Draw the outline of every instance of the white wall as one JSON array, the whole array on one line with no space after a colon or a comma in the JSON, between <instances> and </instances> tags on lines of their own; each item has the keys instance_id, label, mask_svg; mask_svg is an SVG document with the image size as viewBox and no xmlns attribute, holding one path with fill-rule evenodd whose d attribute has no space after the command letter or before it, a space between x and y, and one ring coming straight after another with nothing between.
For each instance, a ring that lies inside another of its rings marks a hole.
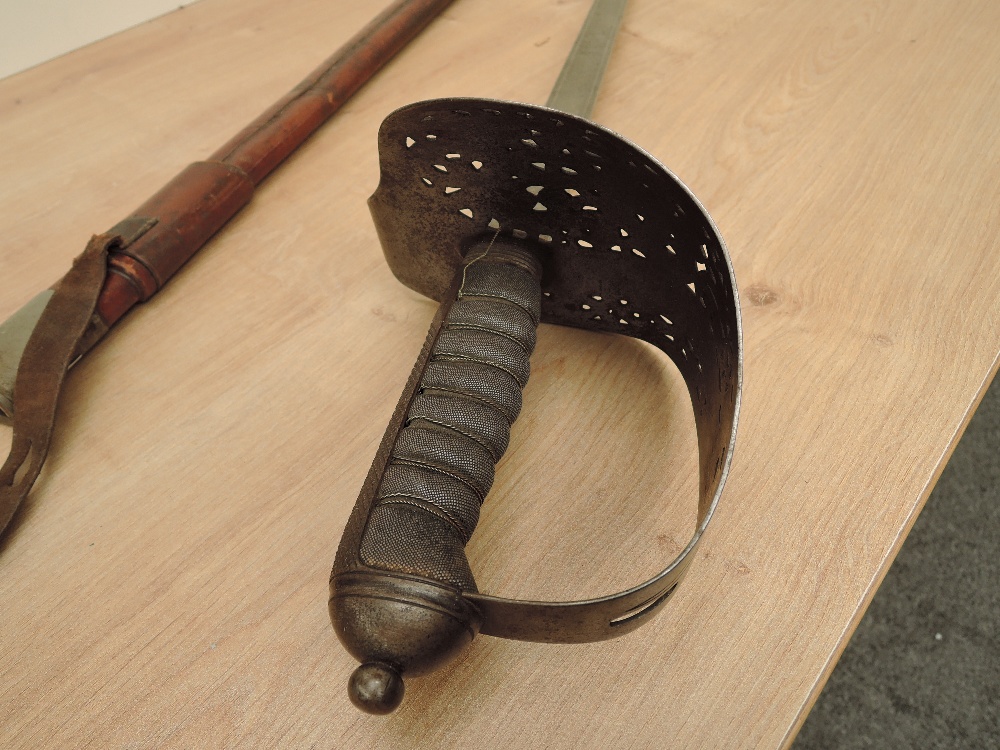
<instances>
[{"instance_id":1,"label":"white wall","mask_svg":"<svg viewBox=\"0 0 1000 750\"><path fill-rule=\"evenodd\" d=\"M178 8L181 4L191 4L191 0L84 0L0 0L0 79Z\"/></svg>"}]
</instances>

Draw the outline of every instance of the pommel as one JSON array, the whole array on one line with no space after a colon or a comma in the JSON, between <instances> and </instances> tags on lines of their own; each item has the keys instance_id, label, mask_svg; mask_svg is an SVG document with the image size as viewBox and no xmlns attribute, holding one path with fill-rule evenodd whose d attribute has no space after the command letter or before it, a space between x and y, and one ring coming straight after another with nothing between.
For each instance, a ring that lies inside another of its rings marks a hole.
<instances>
[{"instance_id":1,"label":"pommel","mask_svg":"<svg viewBox=\"0 0 1000 750\"><path fill-rule=\"evenodd\" d=\"M376 572L354 571L334 577L331 583L330 613L339 639L345 647L362 664L350 677L348 689L350 700L360 709L373 714L387 714L401 703L404 691L403 676L417 676L438 668L454 659L479 631L481 620L479 610L456 589L414 577Z\"/></svg>"},{"instance_id":2,"label":"pommel","mask_svg":"<svg viewBox=\"0 0 1000 750\"><path fill-rule=\"evenodd\" d=\"M375 662L363 664L356 669L349 680L348 691L350 699L355 706L367 713L379 715L390 713L401 704L404 693L404 684L398 671L391 666Z\"/></svg>"}]
</instances>

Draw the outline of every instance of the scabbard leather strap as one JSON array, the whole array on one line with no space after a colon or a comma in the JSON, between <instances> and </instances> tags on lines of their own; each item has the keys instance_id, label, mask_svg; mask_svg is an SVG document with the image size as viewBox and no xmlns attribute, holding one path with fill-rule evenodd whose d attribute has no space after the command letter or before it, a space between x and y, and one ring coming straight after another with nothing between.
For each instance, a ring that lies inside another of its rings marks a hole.
<instances>
[{"instance_id":1,"label":"scabbard leather strap","mask_svg":"<svg viewBox=\"0 0 1000 750\"><path fill-rule=\"evenodd\" d=\"M67 372L92 316L106 276L108 250L121 240L117 234L104 234L93 237L84 251L74 262L70 270L57 284L26 346L19 365L13 391L16 408L13 418L13 435L10 453L0 472L0 536L4 531L41 471L51 440L59 395Z\"/></svg>"}]
</instances>

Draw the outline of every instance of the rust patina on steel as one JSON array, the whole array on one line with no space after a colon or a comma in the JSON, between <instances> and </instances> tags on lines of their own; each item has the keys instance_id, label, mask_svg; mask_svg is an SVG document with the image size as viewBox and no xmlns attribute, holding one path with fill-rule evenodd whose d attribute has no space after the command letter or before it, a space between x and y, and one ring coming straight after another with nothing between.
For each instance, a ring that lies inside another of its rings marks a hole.
<instances>
[{"instance_id":1,"label":"rust patina on steel","mask_svg":"<svg viewBox=\"0 0 1000 750\"><path fill-rule=\"evenodd\" d=\"M98 238L107 262L72 284L64 283L79 270L40 294L0 326L0 412L13 419L14 434L11 452L0 471L0 530L2 534L39 473L51 438L59 393L66 370L101 339L131 308L153 296L188 260L252 198L256 186L350 98L370 78L453 0L399 0L379 15L304 80L207 159L191 164L126 218ZM82 325L65 325L65 321L79 319Z\"/></svg>"},{"instance_id":2,"label":"rust patina on steel","mask_svg":"<svg viewBox=\"0 0 1000 750\"><path fill-rule=\"evenodd\" d=\"M649 621L666 604L685 574L722 493L735 446L742 374L739 302L732 265L717 226L689 189L653 156L588 118L624 9L625 0L595 0L546 107L488 99L454 98L415 103L388 115L379 132L380 183L369 204L389 268L403 284L442 303L350 517L331 572L329 608L335 631L346 649L361 662L348 683L350 701L366 712L384 715L403 700L403 678L427 673L453 660L477 634L551 643L581 643L620 636ZM520 409L539 322L631 336L653 345L673 361L687 385L697 426L700 484L696 527L688 544L658 575L631 588L599 598L550 602L509 599L479 592L464 548L474 531Z\"/></svg>"}]
</instances>

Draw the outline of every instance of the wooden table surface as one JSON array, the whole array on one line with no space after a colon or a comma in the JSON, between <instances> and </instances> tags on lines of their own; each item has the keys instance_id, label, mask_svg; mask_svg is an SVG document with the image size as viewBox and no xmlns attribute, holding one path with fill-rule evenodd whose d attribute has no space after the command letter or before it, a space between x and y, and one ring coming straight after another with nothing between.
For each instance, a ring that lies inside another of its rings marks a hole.
<instances>
[{"instance_id":1,"label":"wooden table surface","mask_svg":"<svg viewBox=\"0 0 1000 750\"><path fill-rule=\"evenodd\" d=\"M588 8L587 0L459 0L262 187L254 201L153 300L135 311L71 373L49 462L0 553L0 744L4 747L242 747L393 748L470 747L759 748L789 744L908 531L997 366L1000 343L1000 44L1000 3L981 1L632 0L593 118L645 147L685 181L711 212L731 250L744 314L745 374L739 442L726 493L684 585L657 619L622 639L590 645L554 646L480 638L453 667L410 683L404 706L388 719L361 715L347 702L345 683L355 664L338 643L326 616L327 576L342 529L433 312L433 305L397 283L386 268L364 201L377 184L377 125L394 107L423 98L464 94L543 102ZM0 320L59 277L90 236L113 225L187 164L212 152L376 14L382 1L206 0L0 82ZM564 599L608 593L643 580L671 559L694 527L696 450L690 406L673 365L630 340L543 325L521 416L469 553L483 592Z\"/></svg>"}]
</instances>

